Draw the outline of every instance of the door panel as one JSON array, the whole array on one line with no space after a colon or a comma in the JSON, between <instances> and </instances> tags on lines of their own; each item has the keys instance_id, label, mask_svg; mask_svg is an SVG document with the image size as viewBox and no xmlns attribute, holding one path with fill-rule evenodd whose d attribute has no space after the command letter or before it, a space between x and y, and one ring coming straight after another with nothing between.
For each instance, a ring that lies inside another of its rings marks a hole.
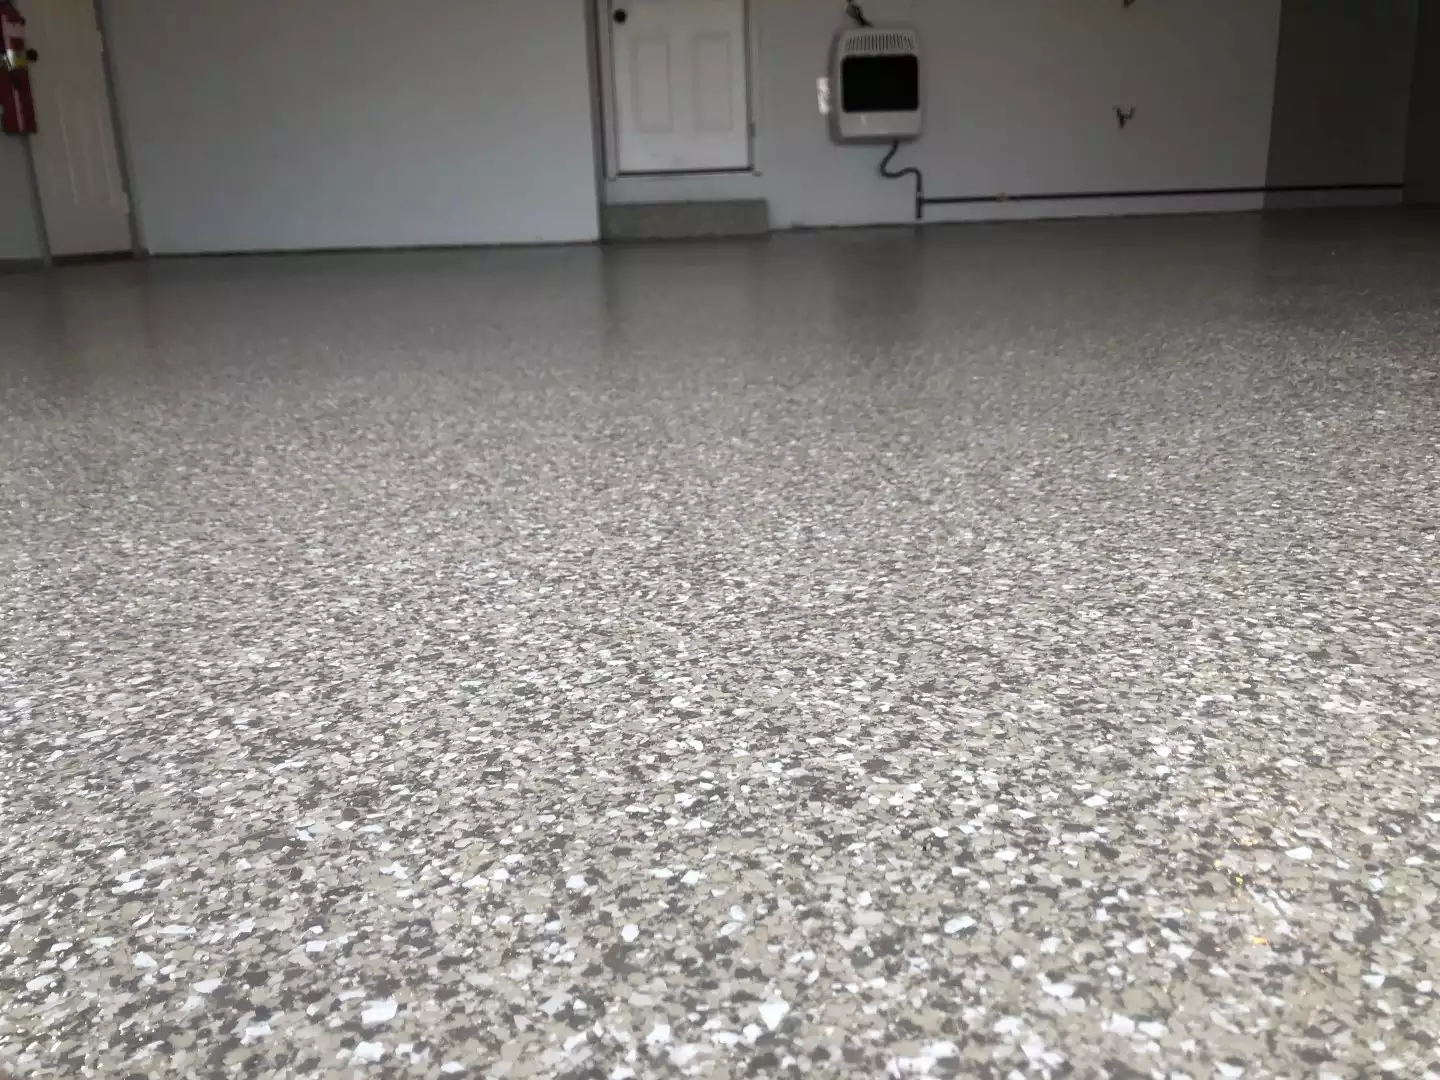
<instances>
[{"instance_id":1,"label":"door panel","mask_svg":"<svg viewBox=\"0 0 1440 1080\"><path fill-rule=\"evenodd\" d=\"M709 133L726 133L736 130L733 95L735 71L731 37L726 34L710 32L696 36L693 40L693 67L695 87L695 124L697 131Z\"/></svg>"},{"instance_id":2,"label":"door panel","mask_svg":"<svg viewBox=\"0 0 1440 1080\"><path fill-rule=\"evenodd\" d=\"M102 56L102 44L92 0L30 0L22 6L39 60L32 68L38 132L31 141L51 252L60 256L128 251L130 247L129 204L123 185Z\"/></svg>"},{"instance_id":3,"label":"door panel","mask_svg":"<svg viewBox=\"0 0 1440 1080\"><path fill-rule=\"evenodd\" d=\"M649 135L672 135L674 126L671 86L670 43L666 36L647 36L635 35L631 43L631 51L633 70L634 122L637 132Z\"/></svg>"},{"instance_id":4,"label":"door panel","mask_svg":"<svg viewBox=\"0 0 1440 1080\"><path fill-rule=\"evenodd\" d=\"M614 122L618 173L675 172L749 168L749 151L745 0L610 0L610 24L615 110Z\"/></svg>"}]
</instances>

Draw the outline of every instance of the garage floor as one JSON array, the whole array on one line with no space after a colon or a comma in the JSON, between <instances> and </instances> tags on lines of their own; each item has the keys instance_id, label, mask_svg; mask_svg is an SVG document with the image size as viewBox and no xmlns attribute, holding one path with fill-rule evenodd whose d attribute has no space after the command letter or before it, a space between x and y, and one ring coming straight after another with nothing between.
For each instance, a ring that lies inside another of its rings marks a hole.
<instances>
[{"instance_id":1,"label":"garage floor","mask_svg":"<svg viewBox=\"0 0 1440 1080\"><path fill-rule=\"evenodd\" d=\"M1066 223L813 234L731 244L154 262L0 279L0 557L0 1060L41 1077L397 1076L898 1075L1325 1076L1440 1073L1440 304L1440 223L1393 212Z\"/></svg>"}]
</instances>

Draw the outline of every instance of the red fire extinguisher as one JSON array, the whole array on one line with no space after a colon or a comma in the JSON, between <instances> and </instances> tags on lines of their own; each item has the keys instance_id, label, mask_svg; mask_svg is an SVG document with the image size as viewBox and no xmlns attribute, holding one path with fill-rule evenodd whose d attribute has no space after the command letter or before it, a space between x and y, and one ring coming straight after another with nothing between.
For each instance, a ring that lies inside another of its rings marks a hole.
<instances>
[{"instance_id":1,"label":"red fire extinguisher","mask_svg":"<svg viewBox=\"0 0 1440 1080\"><path fill-rule=\"evenodd\" d=\"M10 135L30 135L36 133L36 115L28 68L38 57L35 51L26 47L24 35L25 22L13 0L0 0L0 132Z\"/></svg>"}]
</instances>

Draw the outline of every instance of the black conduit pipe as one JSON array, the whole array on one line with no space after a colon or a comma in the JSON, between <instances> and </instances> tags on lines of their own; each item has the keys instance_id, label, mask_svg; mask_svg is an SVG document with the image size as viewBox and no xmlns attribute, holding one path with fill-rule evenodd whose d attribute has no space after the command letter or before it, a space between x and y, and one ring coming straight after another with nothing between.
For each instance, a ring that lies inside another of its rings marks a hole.
<instances>
[{"instance_id":1,"label":"black conduit pipe","mask_svg":"<svg viewBox=\"0 0 1440 1080\"><path fill-rule=\"evenodd\" d=\"M1189 197L1255 195L1402 191L1405 185L1399 183L1350 183L1303 185L1278 185L1243 187L1176 188L1161 189L1060 192L929 197L925 193L923 172L917 167L911 166L892 170L891 165L901 145L898 140L893 142L879 165L879 174L888 179L900 179L912 175L915 180L914 220L924 221L924 207L934 205L970 205L1015 202L1066 201L1174 197Z\"/></svg>"}]
</instances>

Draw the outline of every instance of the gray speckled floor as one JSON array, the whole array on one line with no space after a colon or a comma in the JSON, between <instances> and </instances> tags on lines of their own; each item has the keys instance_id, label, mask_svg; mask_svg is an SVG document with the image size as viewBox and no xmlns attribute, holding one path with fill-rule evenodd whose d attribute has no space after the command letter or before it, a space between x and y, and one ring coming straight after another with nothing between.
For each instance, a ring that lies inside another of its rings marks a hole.
<instances>
[{"instance_id":1,"label":"gray speckled floor","mask_svg":"<svg viewBox=\"0 0 1440 1080\"><path fill-rule=\"evenodd\" d=\"M1355 213L815 234L719 245L152 263L0 279L0 1061L35 1077L816 1075L1319 1077L1440 1075L1440 220Z\"/></svg>"}]
</instances>

